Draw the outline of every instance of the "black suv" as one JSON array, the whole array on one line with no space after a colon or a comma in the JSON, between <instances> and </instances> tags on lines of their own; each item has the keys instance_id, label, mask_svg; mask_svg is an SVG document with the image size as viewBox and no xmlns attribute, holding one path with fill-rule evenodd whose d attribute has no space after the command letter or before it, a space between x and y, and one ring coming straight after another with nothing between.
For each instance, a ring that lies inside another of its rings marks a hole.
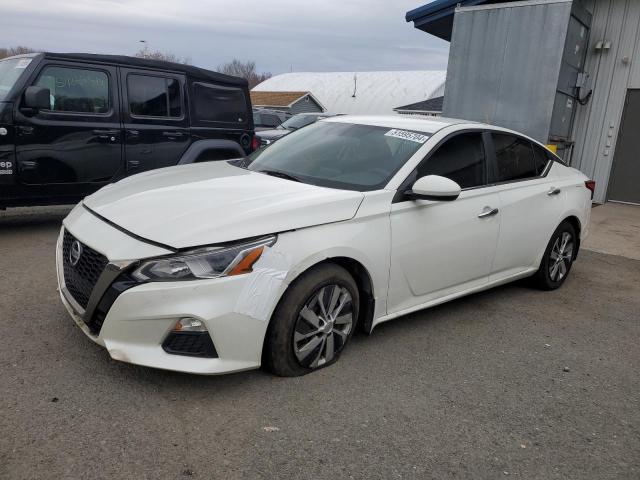
<instances>
[{"instance_id":1,"label":"black suv","mask_svg":"<svg viewBox=\"0 0 640 480\"><path fill-rule=\"evenodd\" d=\"M106 184L136 173L177 164L242 157L257 147L247 81L187 65L122 56L83 54L38 53L0 59L0 207L74 203Z\"/></svg>"}]
</instances>

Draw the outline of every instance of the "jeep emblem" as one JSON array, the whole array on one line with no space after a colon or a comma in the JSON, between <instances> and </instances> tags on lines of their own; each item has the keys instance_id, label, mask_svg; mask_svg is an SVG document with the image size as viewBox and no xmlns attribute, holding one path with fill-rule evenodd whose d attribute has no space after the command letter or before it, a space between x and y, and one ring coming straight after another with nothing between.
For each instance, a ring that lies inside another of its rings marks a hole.
<instances>
[{"instance_id":1,"label":"jeep emblem","mask_svg":"<svg viewBox=\"0 0 640 480\"><path fill-rule=\"evenodd\" d=\"M69 254L69 259L71 266L75 267L78 263L81 257L83 250L83 248L80 242L76 240L72 243L71 248Z\"/></svg>"}]
</instances>

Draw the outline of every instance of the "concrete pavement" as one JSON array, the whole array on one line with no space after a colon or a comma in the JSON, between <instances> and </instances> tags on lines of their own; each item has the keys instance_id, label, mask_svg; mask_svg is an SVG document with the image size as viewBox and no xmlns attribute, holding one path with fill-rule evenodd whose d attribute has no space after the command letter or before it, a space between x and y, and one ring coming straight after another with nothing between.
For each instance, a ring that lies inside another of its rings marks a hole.
<instances>
[{"instance_id":1,"label":"concrete pavement","mask_svg":"<svg viewBox=\"0 0 640 480\"><path fill-rule=\"evenodd\" d=\"M336 365L302 378L283 379L258 371L219 377L198 377L143 368L112 361L103 349L89 341L72 322L59 301L54 278L54 247L60 221L68 209L10 210L0 214L0 479L318 479L472 478L573 479L640 479L640 260L582 250L566 284L556 292L540 292L518 282L381 325L371 336L358 335Z\"/></svg>"}]
</instances>

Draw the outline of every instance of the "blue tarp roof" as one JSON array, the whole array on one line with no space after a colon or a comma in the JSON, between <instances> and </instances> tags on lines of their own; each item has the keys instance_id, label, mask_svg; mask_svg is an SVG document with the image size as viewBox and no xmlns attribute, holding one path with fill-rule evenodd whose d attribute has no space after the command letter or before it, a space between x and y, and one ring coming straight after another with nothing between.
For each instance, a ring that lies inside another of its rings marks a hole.
<instances>
[{"instance_id":1,"label":"blue tarp roof","mask_svg":"<svg viewBox=\"0 0 640 480\"><path fill-rule=\"evenodd\" d=\"M407 12L405 17L407 22L414 22L414 27L441 38L450 42L452 32L454 12L457 4L464 6L473 6L488 3L497 3L496 0L436 0ZM501 0L504 2L510 1L508 0Z\"/></svg>"}]
</instances>

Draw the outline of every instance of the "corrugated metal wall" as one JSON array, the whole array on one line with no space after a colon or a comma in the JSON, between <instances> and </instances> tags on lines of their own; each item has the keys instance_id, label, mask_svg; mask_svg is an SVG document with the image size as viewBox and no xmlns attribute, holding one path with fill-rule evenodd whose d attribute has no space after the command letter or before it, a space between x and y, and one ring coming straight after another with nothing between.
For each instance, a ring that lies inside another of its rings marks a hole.
<instances>
[{"instance_id":1,"label":"corrugated metal wall","mask_svg":"<svg viewBox=\"0 0 640 480\"><path fill-rule=\"evenodd\" d=\"M548 139L560 69L572 4L570 0L545 0L476 7L464 7L456 9L449 60L442 116L472 120L495 124L518 130L546 143Z\"/></svg>"},{"instance_id":2,"label":"corrugated metal wall","mask_svg":"<svg viewBox=\"0 0 640 480\"><path fill-rule=\"evenodd\" d=\"M594 201L604 202L606 198L606 190L615 154L615 143L618 137L627 88L640 88L640 0L583 0L582 2L593 14L589 48L585 66L585 70L590 73L593 83L593 93L590 102L578 109L574 125L573 136L575 143L571 164L596 180L597 187ZM596 50L596 43L609 41L611 47L607 50Z\"/></svg>"}]
</instances>

